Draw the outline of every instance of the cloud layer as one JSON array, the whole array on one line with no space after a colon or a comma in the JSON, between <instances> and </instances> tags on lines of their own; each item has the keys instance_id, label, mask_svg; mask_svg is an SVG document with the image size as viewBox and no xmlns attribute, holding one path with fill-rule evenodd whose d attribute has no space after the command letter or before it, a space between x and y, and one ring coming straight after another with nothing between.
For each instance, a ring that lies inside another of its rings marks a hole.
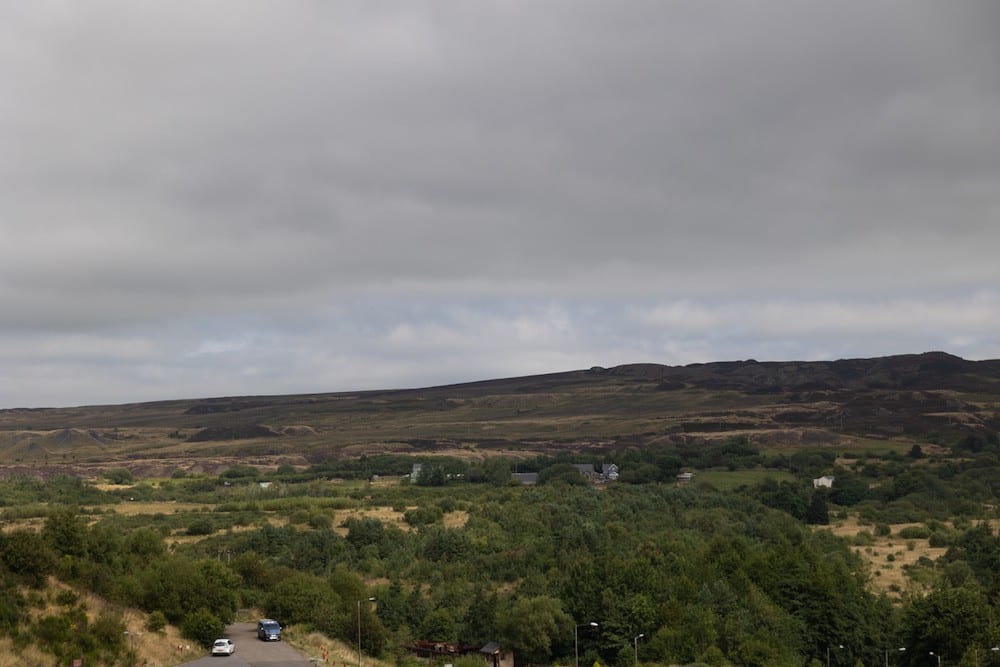
<instances>
[{"instance_id":1,"label":"cloud layer","mask_svg":"<svg viewBox=\"0 0 1000 667\"><path fill-rule=\"evenodd\" d=\"M680 363L731 358L831 358L943 349L972 358L999 357L1000 131L994 4L766 2L365 2L358 2L235 3L40 2L0 9L0 353L0 406L117 402L191 396L410 386L637 361Z\"/></svg>"}]
</instances>

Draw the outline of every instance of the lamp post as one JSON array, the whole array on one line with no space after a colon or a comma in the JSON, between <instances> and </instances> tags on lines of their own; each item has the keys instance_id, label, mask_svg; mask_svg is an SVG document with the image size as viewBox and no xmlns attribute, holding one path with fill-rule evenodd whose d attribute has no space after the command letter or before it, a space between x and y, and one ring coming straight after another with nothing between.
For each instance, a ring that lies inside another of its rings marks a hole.
<instances>
[{"instance_id":1,"label":"lamp post","mask_svg":"<svg viewBox=\"0 0 1000 667\"><path fill-rule=\"evenodd\" d=\"M942 656L930 650L929 655L932 656L936 657L938 667L940 667L942 663Z\"/></svg>"},{"instance_id":2,"label":"lamp post","mask_svg":"<svg viewBox=\"0 0 1000 667\"><path fill-rule=\"evenodd\" d=\"M124 631L124 635L129 638L130 648L129 664L134 665L137 659L136 650L136 637L142 635L142 633L130 632L132 631Z\"/></svg>"},{"instance_id":3,"label":"lamp post","mask_svg":"<svg viewBox=\"0 0 1000 667\"><path fill-rule=\"evenodd\" d=\"M361 622L361 602L360 598L357 602L358 650L358 667L362 667L362 655ZM366 600L370 602L375 601L376 597L370 597Z\"/></svg>"},{"instance_id":4,"label":"lamp post","mask_svg":"<svg viewBox=\"0 0 1000 667\"><path fill-rule=\"evenodd\" d=\"M828 646L826 653L826 667L830 667L830 655L831 647ZM836 648L841 649L845 648L842 644L838 644Z\"/></svg>"},{"instance_id":5,"label":"lamp post","mask_svg":"<svg viewBox=\"0 0 1000 667\"><path fill-rule=\"evenodd\" d=\"M974 650L976 667L979 667L980 663L978 651L978 646ZM988 649L991 652L996 652L1000 651L1000 646L995 646ZM987 661L992 665L992 658ZM989 655L986 656L989 658Z\"/></svg>"},{"instance_id":6,"label":"lamp post","mask_svg":"<svg viewBox=\"0 0 1000 667\"><path fill-rule=\"evenodd\" d=\"M578 629L585 626L598 627L599 624L596 622L590 622L583 624L578 624L574 625L574 647L575 663L575 667L579 667L578 644Z\"/></svg>"},{"instance_id":7,"label":"lamp post","mask_svg":"<svg viewBox=\"0 0 1000 667\"><path fill-rule=\"evenodd\" d=\"M888 660L888 656L890 649L885 649L885 667L888 667L889 663ZM905 652L907 648L903 647L896 649L900 652Z\"/></svg>"},{"instance_id":8,"label":"lamp post","mask_svg":"<svg viewBox=\"0 0 1000 667\"><path fill-rule=\"evenodd\" d=\"M644 633L641 633L634 638L635 658L635 663L636 667L638 667L638 639L644 637Z\"/></svg>"}]
</instances>

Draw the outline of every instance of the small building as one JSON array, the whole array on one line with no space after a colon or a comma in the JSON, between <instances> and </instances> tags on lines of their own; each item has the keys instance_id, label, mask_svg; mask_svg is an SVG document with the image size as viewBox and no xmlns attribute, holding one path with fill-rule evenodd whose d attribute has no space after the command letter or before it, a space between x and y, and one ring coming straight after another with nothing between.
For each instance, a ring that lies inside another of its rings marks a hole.
<instances>
[{"instance_id":1,"label":"small building","mask_svg":"<svg viewBox=\"0 0 1000 667\"><path fill-rule=\"evenodd\" d=\"M676 475L676 480L678 484L687 484L691 482L694 477L694 473L690 472L683 472Z\"/></svg>"},{"instance_id":2,"label":"small building","mask_svg":"<svg viewBox=\"0 0 1000 667\"><path fill-rule=\"evenodd\" d=\"M519 482L524 485L533 485L537 484L538 474L537 472L530 472L526 473L511 473L511 479Z\"/></svg>"},{"instance_id":3,"label":"small building","mask_svg":"<svg viewBox=\"0 0 1000 667\"><path fill-rule=\"evenodd\" d=\"M478 655L483 660L485 667L514 667L514 655L512 651L504 649L498 642L491 642L480 648L472 645L455 642L431 641L418 640L411 643L408 649L419 657L448 662L458 657Z\"/></svg>"},{"instance_id":4,"label":"small building","mask_svg":"<svg viewBox=\"0 0 1000 667\"><path fill-rule=\"evenodd\" d=\"M499 643L495 642L490 642L479 650L479 654L484 658L487 667L514 667L514 657L512 651L505 651Z\"/></svg>"},{"instance_id":5,"label":"small building","mask_svg":"<svg viewBox=\"0 0 1000 667\"><path fill-rule=\"evenodd\" d=\"M818 478L815 478L812 480L814 488L832 488L835 478L831 476L826 475Z\"/></svg>"}]
</instances>

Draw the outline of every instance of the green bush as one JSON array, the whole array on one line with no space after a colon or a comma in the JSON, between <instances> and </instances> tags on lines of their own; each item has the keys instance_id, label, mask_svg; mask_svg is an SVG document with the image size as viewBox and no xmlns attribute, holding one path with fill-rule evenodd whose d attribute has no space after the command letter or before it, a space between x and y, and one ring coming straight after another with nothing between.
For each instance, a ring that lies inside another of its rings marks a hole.
<instances>
[{"instance_id":1,"label":"green bush","mask_svg":"<svg viewBox=\"0 0 1000 667\"><path fill-rule=\"evenodd\" d=\"M212 534L215 529L211 520L206 518L199 518L190 523L186 531L187 535L192 536L203 536Z\"/></svg>"},{"instance_id":2,"label":"green bush","mask_svg":"<svg viewBox=\"0 0 1000 667\"><path fill-rule=\"evenodd\" d=\"M940 548L952 546L956 541L956 535L950 531L934 531L929 537L929 546L937 548Z\"/></svg>"},{"instance_id":3,"label":"green bush","mask_svg":"<svg viewBox=\"0 0 1000 667\"><path fill-rule=\"evenodd\" d=\"M861 530L853 538L853 544L860 546L869 546L874 544L875 540L871 532L865 530Z\"/></svg>"},{"instance_id":4,"label":"green bush","mask_svg":"<svg viewBox=\"0 0 1000 667\"><path fill-rule=\"evenodd\" d=\"M898 534L901 539L927 539L931 533L930 529L925 526L908 526L900 530Z\"/></svg>"},{"instance_id":5,"label":"green bush","mask_svg":"<svg viewBox=\"0 0 1000 667\"><path fill-rule=\"evenodd\" d=\"M328 515L321 512L313 512L309 514L308 521L308 525L315 530L327 530L332 528L332 518Z\"/></svg>"},{"instance_id":6,"label":"green bush","mask_svg":"<svg viewBox=\"0 0 1000 667\"><path fill-rule=\"evenodd\" d=\"M220 477L224 479L255 478L259 476L260 472L256 467L248 465L236 465L222 472Z\"/></svg>"},{"instance_id":7,"label":"green bush","mask_svg":"<svg viewBox=\"0 0 1000 667\"><path fill-rule=\"evenodd\" d=\"M161 610L155 610L149 614L145 626L148 631L153 632L161 632L167 626L167 619Z\"/></svg>"},{"instance_id":8,"label":"green bush","mask_svg":"<svg viewBox=\"0 0 1000 667\"><path fill-rule=\"evenodd\" d=\"M407 523L412 526L416 526L432 524L443 519L443 513L439 507L435 506L429 507L421 507L405 511L404 518Z\"/></svg>"},{"instance_id":9,"label":"green bush","mask_svg":"<svg viewBox=\"0 0 1000 667\"><path fill-rule=\"evenodd\" d=\"M108 470L104 473L104 477L112 484L121 485L128 484L132 484L134 480L132 473L128 469L119 467Z\"/></svg>"},{"instance_id":10,"label":"green bush","mask_svg":"<svg viewBox=\"0 0 1000 667\"><path fill-rule=\"evenodd\" d=\"M206 609L202 608L187 615L184 620L181 627L182 635L206 648L211 646L215 639L221 636L225 628L224 623L216 616Z\"/></svg>"}]
</instances>

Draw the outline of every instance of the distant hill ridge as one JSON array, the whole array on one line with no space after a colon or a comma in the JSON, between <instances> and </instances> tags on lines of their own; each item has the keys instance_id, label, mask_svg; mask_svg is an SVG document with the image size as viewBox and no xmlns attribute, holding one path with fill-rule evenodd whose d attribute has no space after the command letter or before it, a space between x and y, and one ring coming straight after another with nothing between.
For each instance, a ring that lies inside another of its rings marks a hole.
<instances>
[{"instance_id":1,"label":"distant hill ridge","mask_svg":"<svg viewBox=\"0 0 1000 667\"><path fill-rule=\"evenodd\" d=\"M661 383L664 389L694 388L737 391L761 394L823 390L904 389L918 390L947 389L958 391L1000 391L1000 359L973 361L940 351L922 353L825 361L722 361L674 366L652 363L635 363L606 368L596 366L589 369L481 380L420 388L365 390L311 394L259 395L181 399L103 406L81 406L77 408L20 408L0 409L0 428L4 416L27 415L53 411L106 407L179 406L190 416L240 411L266 404L307 404L338 398L372 398L417 393L425 396L463 394L476 395L509 391L537 391L556 386L584 384L599 378L618 378Z\"/></svg>"},{"instance_id":2,"label":"distant hill ridge","mask_svg":"<svg viewBox=\"0 0 1000 667\"><path fill-rule=\"evenodd\" d=\"M701 388L734 390L755 393L774 393L815 390L902 389L949 389L963 391L992 391L1000 387L1000 360L971 361L943 352L922 353L862 359L850 359L831 361L809 361L759 362L754 360L692 364L684 366L665 366L654 364L631 364L598 371L614 375L687 384Z\"/></svg>"},{"instance_id":3,"label":"distant hill ridge","mask_svg":"<svg viewBox=\"0 0 1000 667\"><path fill-rule=\"evenodd\" d=\"M204 468L206 460L256 462L263 465L387 454L448 454L465 457L501 454L523 456L703 442L739 436L766 446L831 446L861 441L898 439L905 445L924 442L965 443L970 452L995 441L1000 430L1000 360L969 361L942 351L865 359L763 362L752 360L689 364L681 366L641 363L419 388L263 396L235 396L82 407L0 410L0 466L46 465L67 464L124 463L139 471L168 459L189 470Z\"/></svg>"}]
</instances>

